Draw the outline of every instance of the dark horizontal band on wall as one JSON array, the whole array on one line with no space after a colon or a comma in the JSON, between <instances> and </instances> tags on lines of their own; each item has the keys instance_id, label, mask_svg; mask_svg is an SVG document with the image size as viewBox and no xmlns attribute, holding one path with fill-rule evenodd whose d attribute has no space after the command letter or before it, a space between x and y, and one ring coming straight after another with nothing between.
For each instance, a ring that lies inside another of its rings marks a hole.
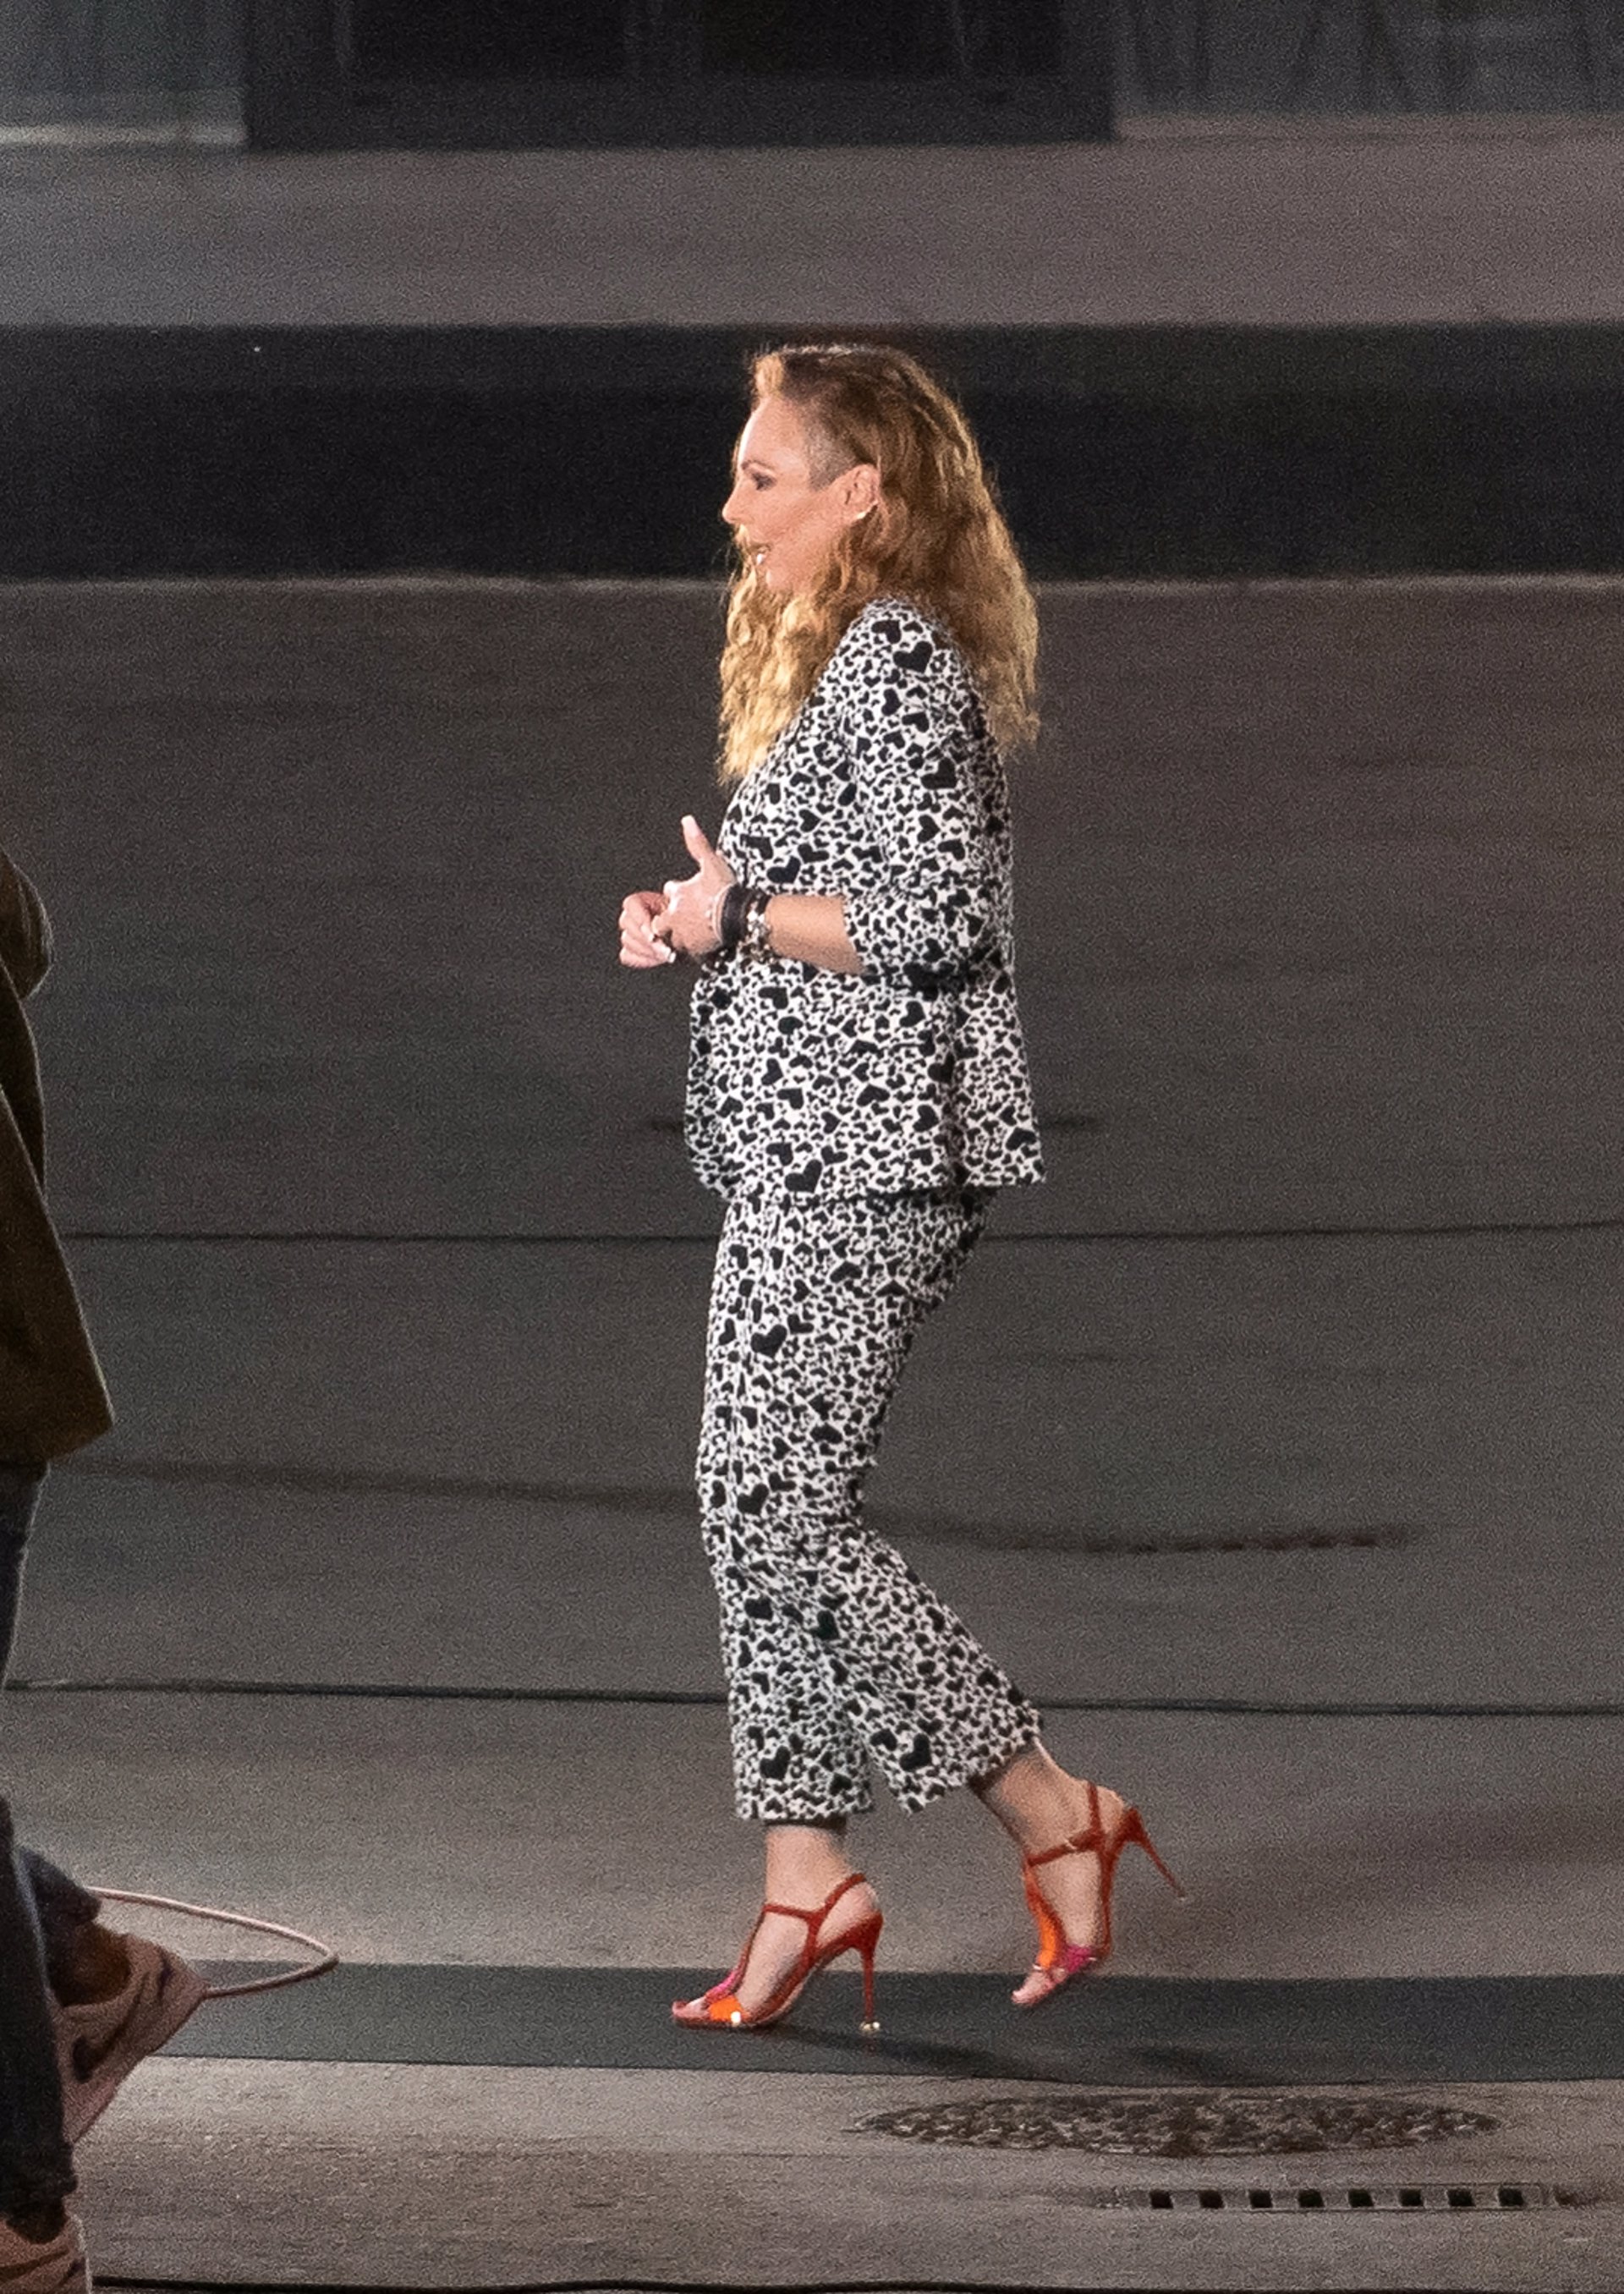
<instances>
[{"instance_id":1,"label":"dark horizontal band on wall","mask_svg":"<svg viewBox=\"0 0 1624 2294\"><path fill-rule=\"evenodd\" d=\"M169 2047L177 2055L302 2061L809 2072L1085 2082L1091 2088L1599 2080L1624 2076L1624 1979L1605 1976L1262 1981L1115 1977L1076 1985L1036 2018L1020 2017L1008 2004L1012 1976L881 1973L879 2034L860 2033L858 1979L840 1973L820 1981L783 2026L760 2033L683 2030L670 2021L670 2003L714 1981L714 1971L354 1964L309 1985L206 2007ZM221 1968L223 1981L264 1972L260 1964Z\"/></svg>"},{"instance_id":2,"label":"dark horizontal band on wall","mask_svg":"<svg viewBox=\"0 0 1624 2294\"><path fill-rule=\"evenodd\" d=\"M1624 323L1473 324L1324 327L1170 326L831 327L811 314L751 327L574 326L70 327L0 325L0 391L8 401L64 390L279 393L348 388L557 393L596 400L694 395L725 400L735 419L743 403L747 362L755 351L798 338L892 342L914 351L972 400L1113 399L1207 406L1311 396L1507 403L1534 396L1624 390Z\"/></svg>"},{"instance_id":3,"label":"dark horizontal band on wall","mask_svg":"<svg viewBox=\"0 0 1624 2294\"><path fill-rule=\"evenodd\" d=\"M314 575L431 570L544 576L708 576L724 570L727 546L717 518L751 351L796 329L0 329L0 462L9 508L0 535L0 576ZM966 396L1029 565L1039 577L1619 571L1624 562L1624 326L1481 327L1320 329L1134 328L897 330Z\"/></svg>"}]
</instances>

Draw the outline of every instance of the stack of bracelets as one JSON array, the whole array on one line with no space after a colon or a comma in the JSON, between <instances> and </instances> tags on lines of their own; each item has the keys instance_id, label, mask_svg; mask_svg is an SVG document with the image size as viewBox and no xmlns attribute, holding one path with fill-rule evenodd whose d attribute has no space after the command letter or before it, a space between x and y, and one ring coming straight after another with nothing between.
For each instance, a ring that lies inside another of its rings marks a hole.
<instances>
[{"instance_id":1,"label":"stack of bracelets","mask_svg":"<svg viewBox=\"0 0 1624 2294\"><path fill-rule=\"evenodd\" d=\"M713 923L723 953L737 950L746 956L766 957L774 954L766 912L773 894L735 881L726 887L714 903Z\"/></svg>"}]
</instances>

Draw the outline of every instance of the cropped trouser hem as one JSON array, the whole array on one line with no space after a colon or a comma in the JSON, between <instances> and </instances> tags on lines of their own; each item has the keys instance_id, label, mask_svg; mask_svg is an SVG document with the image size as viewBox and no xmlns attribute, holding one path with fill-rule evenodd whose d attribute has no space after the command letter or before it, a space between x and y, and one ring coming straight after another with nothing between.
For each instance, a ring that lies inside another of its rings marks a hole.
<instances>
[{"instance_id":1,"label":"cropped trouser hem","mask_svg":"<svg viewBox=\"0 0 1624 2294\"><path fill-rule=\"evenodd\" d=\"M920 1322L953 1289L985 1222L980 1201L955 1193L796 1199L754 1188L731 1199L723 1227L711 1301L698 1480L705 1545L719 1593L738 1813L764 1823L827 1823L872 1809L875 1772L904 1809L918 1810L950 1790L989 1776L1041 1732L1037 1713L954 1614L891 1548L863 1527L862 1495L897 1384Z\"/></svg>"},{"instance_id":2,"label":"cropped trouser hem","mask_svg":"<svg viewBox=\"0 0 1624 2294\"><path fill-rule=\"evenodd\" d=\"M886 1782L897 1803L906 1812L915 1813L954 1790L974 1786L996 1775L1018 1753L1041 1740L1042 1718L1035 1712L1001 1742L984 1750L969 1752L962 1762L941 1764L922 1779L886 1777ZM737 1814L746 1821L817 1826L840 1824L850 1817L872 1814L876 1799L866 1776L848 1796L817 1808L806 1797L792 1802L792 1796L740 1786L735 1793Z\"/></svg>"}]
</instances>

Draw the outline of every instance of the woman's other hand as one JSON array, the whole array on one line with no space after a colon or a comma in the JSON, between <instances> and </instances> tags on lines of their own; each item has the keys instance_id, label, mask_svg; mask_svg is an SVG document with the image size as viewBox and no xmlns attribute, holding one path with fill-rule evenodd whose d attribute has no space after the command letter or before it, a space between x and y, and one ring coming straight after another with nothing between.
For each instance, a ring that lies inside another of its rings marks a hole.
<instances>
[{"instance_id":1,"label":"woman's other hand","mask_svg":"<svg viewBox=\"0 0 1624 2294\"><path fill-rule=\"evenodd\" d=\"M710 844L692 816L683 817L683 839L697 869L692 877L666 883L662 911L650 923L653 936L695 960L712 952L721 944L714 923L715 904L721 891L734 881L734 872Z\"/></svg>"},{"instance_id":2,"label":"woman's other hand","mask_svg":"<svg viewBox=\"0 0 1624 2294\"><path fill-rule=\"evenodd\" d=\"M658 892L639 891L628 895L620 912L621 964L633 969L662 968L675 960L675 951L663 940L654 937L651 926L665 907L664 896Z\"/></svg>"}]
</instances>

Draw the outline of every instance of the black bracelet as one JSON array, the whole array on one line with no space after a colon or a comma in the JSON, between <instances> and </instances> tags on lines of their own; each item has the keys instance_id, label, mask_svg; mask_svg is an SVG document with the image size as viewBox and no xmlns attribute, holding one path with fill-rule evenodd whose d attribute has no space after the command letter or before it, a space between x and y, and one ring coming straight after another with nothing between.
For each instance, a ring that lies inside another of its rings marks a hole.
<instances>
[{"instance_id":1,"label":"black bracelet","mask_svg":"<svg viewBox=\"0 0 1624 2294\"><path fill-rule=\"evenodd\" d=\"M743 936L751 895L751 889L742 882L734 881L724 890L716 912L716 928L721 950L730 953L736 949Z\"/></svg>"},{"instance_id":2,"label":"black bracelet","mask_svg":"<svg viewBox=\"0 0 1624 2294\"><path fill-rule=\"evenodd\" d=\"M729 883L716 905L716 937L728 956L741 944L751 918L771 899L771 892L757 892L755 886L745 883Z\"/></svg>"}]
</instances>

